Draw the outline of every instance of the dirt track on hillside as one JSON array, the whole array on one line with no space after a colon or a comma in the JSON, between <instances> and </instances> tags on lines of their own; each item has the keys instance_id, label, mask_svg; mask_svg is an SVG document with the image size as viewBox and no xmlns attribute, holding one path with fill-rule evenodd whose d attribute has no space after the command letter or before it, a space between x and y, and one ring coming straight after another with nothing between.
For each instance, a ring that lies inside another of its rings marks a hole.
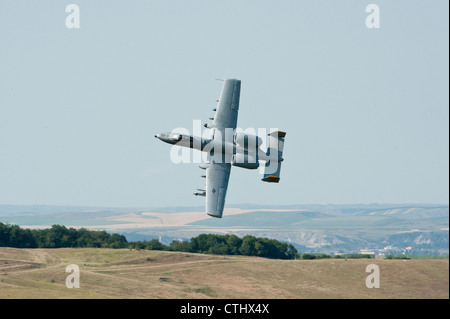
<instances>
[{"instance_id":1,"label":"dirt track on hillside","mask_svg":"<svg viewBox=\"0 0 450 319\"><path fill-rule=\"evenodd\" d=\"M375 260L371 259L343 260L334 259L314 260L272 260L263 258L236 256L220 256L171 252L119 249L28 249L0 248L0 298L161 298L178 299L207 298L275 298L290 299L313 298L449 298L449 260ZM80 269L80 288L66 288L65 281L68 274L65 270L68 264L77 264ZM366 288L366 266L370 264L376 264L380 270L380 288Z\"/></svg>"}]
</instances>

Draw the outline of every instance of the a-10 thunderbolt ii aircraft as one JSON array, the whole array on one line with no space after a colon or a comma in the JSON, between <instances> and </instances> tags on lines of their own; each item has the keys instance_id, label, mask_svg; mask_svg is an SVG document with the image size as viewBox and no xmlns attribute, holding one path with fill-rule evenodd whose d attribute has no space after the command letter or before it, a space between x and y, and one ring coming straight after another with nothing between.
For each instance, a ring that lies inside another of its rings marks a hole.
<instances>
[{"instance_id":1,"label":"a-10 thunderbolt ii aircraft","mask_svg":"<svg viewBox=\"0 0 450 319\"><path fill-rule=\"evenodd\" d=\"M280 172L284 142L286 133L281 131L275 131L268 134L269 138L267 152L260 149L263 140L258 136L236 130L240 97L241 81L236 79L226 79L223 85L217 107L212 110L216 112L212 124L205 124L205 127L212 129L211 137L207 139L178 133L159 133L154 136L167 143L200 150L207 153L207 163L202 164L198 167L206 170L206 174L201 176L206 178L206 189L200 189L194 195L206 197L206 212L209 216L220 218L222 217L231 168L233 166L249 169L258 169L260 160L265 162L263 182L278 183L280 179Z\"/></svg>"}]
</instances>

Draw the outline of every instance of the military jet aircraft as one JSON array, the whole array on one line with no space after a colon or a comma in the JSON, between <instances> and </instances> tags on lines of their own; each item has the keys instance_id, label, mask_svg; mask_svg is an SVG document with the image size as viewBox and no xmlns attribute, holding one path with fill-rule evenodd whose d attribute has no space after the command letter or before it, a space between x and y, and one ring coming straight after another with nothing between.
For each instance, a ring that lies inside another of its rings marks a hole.
<instances>
[{"instance_id":1,"label":"military jet aircraft","mask_svg":"<svg viewBox=\"0 0 450 319\"><path fill-rule=\"evenodd\" d=\"M278 183L280 179L280 171L285 137L286 133L281 131L275 131L270 133L266 152L260 149L263 140L258 136L236 130L240 97L241 81L236 79L225 79L218 102L217 107L212 110L216 112L212 124L205 124L206 128L212 129L211 138L204 138L175 133L159 133L154 136L167 143L200 150L207 153L208 158L207 162L200 165L207 173L201 177L206 178L206 189L200 189L193 195L206 197L206 212L209 216L220 218L222 217L231 168L233 166L249 169L258 169L260 160L265 162L264 175L261 181L272 183Z\"/></svg>"}]
</instances>

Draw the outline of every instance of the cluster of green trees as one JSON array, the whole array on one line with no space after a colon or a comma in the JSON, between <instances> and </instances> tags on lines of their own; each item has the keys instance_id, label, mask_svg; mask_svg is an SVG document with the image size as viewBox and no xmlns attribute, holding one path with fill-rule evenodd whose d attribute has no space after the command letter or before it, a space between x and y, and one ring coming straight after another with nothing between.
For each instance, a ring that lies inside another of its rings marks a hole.
<instances>
[{"instance_id":1,"label":"cluster of green trees","mask_svg":"<svg viewBox=\"0 0 450 319\"><path fill-rule=\"evenodd\" d=\"M410 256L400 255L387 255L383 258L388 259L397 259L406 260L410 260L411 258Z\"/></svg>"},{"instance_id":2,"label":"cluster of green trees","mask_svg":"<svg viewBox=\"0 0 450 319\"><path fill-rule=\"evenodd\" d=\"M338 259L343 258L348 259L346 258L353 259L364 258L369 259L374 258L374 256L369 254L347 254L333 255L308 253L305 253L301 254L297 254L296 259L312 260L315 259L325 259L334 258Z\"/></svg>"},{"instance_id":3,"label":"cluster of green trees","mask_svg":"<svg viewBox=\"0 0 450 319\"><path fill-rule=\"evenodd\" d=\"M238 255L255 256L279 259L293 259L297 257L297 251L293 245L277 241L278 240L257 237L248 235L241 238L235 235L226 235L204 234L194 237L189 241L174 241L169 245L165 245L154 239L150 241L144 241L128 242L125 236L116 233L110 234L105 231L98 231L83 229L66 228L65 226L55 225L48 229L39 229L33 230L20 228L19 226L0 223L0 247L33 248L91 247L104 248L121 248L177 251L226 255Z\"/></svg>"},{"instance_id":4,"label":"cluster of green trees","mask_svg":"<svg viewBox=\"0 0 450 319\"><path fill-rule=\"evenodd\" d=\"M190 241L180 241L174 240L168 245L163 244L155 239L148 241L137 241L128 243L128 248L137 249L160 250L210 254L227 255L238 255L255 256L278 259L294 259L297 255L297 251L293 245L277 241L278 240L256 237L247 235L242 238L235 235L200 234L196 237L191 238Z\"/></svg>"},{"instance_id":5,"label":"cluster of green trees","mask_svg":"<svg viewBox=\"0 0 450 319\"><path fill-rule=\"evenodd\" d=\"M125 248L129 246L125 236L118 234L110 234L105 231L95 231L84 229L65 228L65 226L55 225L48 229L37 229L33 230L27 229L23 229L16 225L11 225L0 223L0 247L33 248L39 248L86 247L109 248Z\"/></svg>"},{"instance_id":6,"label":"cluster of green trees","mask_svg":"<svg viewBox=\"0 0 450 319\"><path fill-rule=\"evenodd\" d=\"M240 238L234 234L228 235L202 234L196 237L191 238L190 242L172 242L169 247L170 250L184 251L188 252L203 253L226 255L238 255L255 256L278 259L293 259L297 256L297 251L293 245L277 241L277 240L247 235L242 238Z\"/></svg>"}]
</instances>

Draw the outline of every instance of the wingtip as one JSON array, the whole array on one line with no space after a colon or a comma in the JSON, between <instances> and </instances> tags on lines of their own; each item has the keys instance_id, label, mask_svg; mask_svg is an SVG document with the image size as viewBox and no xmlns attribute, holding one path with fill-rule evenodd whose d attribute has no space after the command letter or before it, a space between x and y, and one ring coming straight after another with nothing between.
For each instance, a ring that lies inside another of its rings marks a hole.
<instances>
[{"instance_id":1,"label":"wingtip","mask_svg":"<svg viewBox=\"0 0 450 319\"><path fill-rule=\"evenodd\" d=\"M216 215L208 213L206 214L208 215L215 218L221 219L222 217L222 215Z\"/></svg>"}]
</instances>

